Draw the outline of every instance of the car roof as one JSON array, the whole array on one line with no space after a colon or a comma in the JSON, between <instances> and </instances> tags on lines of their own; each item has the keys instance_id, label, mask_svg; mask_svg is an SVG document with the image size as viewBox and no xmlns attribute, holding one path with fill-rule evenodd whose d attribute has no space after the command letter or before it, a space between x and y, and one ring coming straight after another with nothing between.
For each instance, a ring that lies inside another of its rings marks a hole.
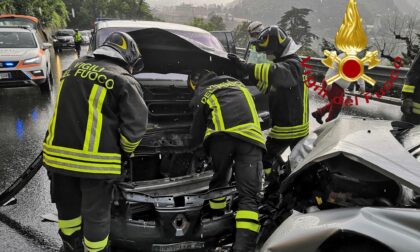
<instances>
[{"instance_id":1,"label":"car roof","mask_svg":"<svg viewBox=\"0 0 420 252\"><path fill-rule=\"evenodd\" d=\"M177 30L194 32L201 33L208 33L208 32L200 28L195 27L191 26L173 23L162 22L152 21L128 20L107 20L105 21L98 21L97 24L97 28L98 30L106 28L110 28L114 27L121 28L129 27L142 28L159 28L165 30Z\"/></svg>"},{"instance_id":2,"label":"car roof","mask_svg":"<svg viewBox=\"0 0 420 252\"><path fill-rule=\"evenodd\" d=\"M39 21L36 17L24 15L8 14L1 14L0 16L0 20L2 18L21 18L28 19L36 23L39 23Z\"/></svg>"},{"instance_id":3,"label":"car roof","mask_svg":"<svg viewBox=\"0 0 420 252\"><path fill-rule=\"evenodd\" d=\"M25 32L32 33L35 32L31 29L21 27L15 26L17 27L11 26L0 26L0 31L2 32L6 31L11 32Z\"/></svg>"}]
</instances>

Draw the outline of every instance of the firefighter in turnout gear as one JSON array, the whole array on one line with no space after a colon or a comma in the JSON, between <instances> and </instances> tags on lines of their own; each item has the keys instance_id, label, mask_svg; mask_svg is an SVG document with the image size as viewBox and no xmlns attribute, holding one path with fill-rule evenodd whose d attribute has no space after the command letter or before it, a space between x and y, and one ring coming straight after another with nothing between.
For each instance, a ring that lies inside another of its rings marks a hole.
<instances>
[{"instance_id":1,"label":"firefighter in turnout gear","mask_svg":"<svg viewBox=\"0 0 420 252\"><path fill-rule=\"evenodd\" d=\"M274 161L283 162L279 156L289 147L292 148L297 144L299 140L308 135L309 131L308 103L308 89L303 80L303 68L296 53L300 46L280 28L274 25L266 28L261 32L258 38L254 43L258 52L264 52L273 63L253 64L244 62L235 55L228 55L231 59L243 72L247 73L251 82L255 83L261 92L269 95L269 105L270 115L272 122L272 128L267 139L267 152L263 159L265 174L270 176Z\"/></svg>"},{"instance_id":2,"label":"firefighter in turnout gear","mask_svg":"<svg viewBox=\"0 0 420 252\"><path fill-rule=\"evenodd\" d=\"M239 203L236 215L236 233L233 251L238 252L247 252L254 251L256 247L256 241L260 228L258 215L259 195L262 189L262 155L265 148L265 140L260 127L260 123L252 95L246 87L236 79L226 76L217 76L214 72L203 71L192 75L188 82L195 91L191 104L194 109L194 117L191 129L193 147L198 146L204 141L204 146L212 159L214 170L214 174L210 184L210 190L227 186L229 182L233 162L235 162L234 171L237 189L239 193ZM223 212L227 205L225 197L210 200L210 207L214 213Z\"/></svg>"},{"instance_id":3,"label":"firefighter in turnout gear","mask_svg":"<svg viewBox=\"0 0 420 252\"><path fill-rule=\"evenodd\" d=\"M415 59L409 71L404 85L402 91L402 97L403 101L401 109L403 113L403 119L401 120L411 123L416 124L420 124L420 53Z\"/></svg>"},{"instance_id":4,"label":"firefighter in turnout gear","mask_svg":"<svg viewBox=\"0 0 420 252\"><path fill-rule=\"evenodd\" d=\"M51 181L51 197L57 208L59 232L64 244L60 251L109 251L108 237L110 232L110 212L112 196L113 182L121 178L122 170L122 157L127 157L136 149L145 133L148 115L148 111L142 96L142 90L132 74L140 71L144 66L136 43L127 33L115 32L110 35L101 47L94 51L92 57L84 57L74 62L63 74L54 113L43 145L43 164L48 170Z\"/></svg>"}]
</instances>

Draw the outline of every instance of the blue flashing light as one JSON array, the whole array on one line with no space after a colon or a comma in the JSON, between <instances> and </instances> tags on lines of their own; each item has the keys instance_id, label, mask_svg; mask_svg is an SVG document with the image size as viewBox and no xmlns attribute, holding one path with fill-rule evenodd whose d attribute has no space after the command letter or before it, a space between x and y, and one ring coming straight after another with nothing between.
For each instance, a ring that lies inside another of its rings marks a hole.
<instances>
[{"instance_id":1,"label":"blue flashing light","mask_svg":"<svg viewBox=\"0 0 420 252\"><path fill-rule=\"evenodd\" d=\"M4 67L15 67L16 65L16 63L14 62L4 62L2 63Z\"/></svg>"}]
</instances>

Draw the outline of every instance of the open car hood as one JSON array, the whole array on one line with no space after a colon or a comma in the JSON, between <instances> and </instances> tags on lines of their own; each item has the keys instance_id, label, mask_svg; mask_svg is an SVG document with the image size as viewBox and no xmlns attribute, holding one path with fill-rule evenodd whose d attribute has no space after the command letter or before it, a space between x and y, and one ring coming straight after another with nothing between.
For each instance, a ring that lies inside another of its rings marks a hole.
<instances>
[{"instance_id":1,"label":"open car hood","mask_svg":"<svg viewBox=\"0 0 420 252\"><path fill-rule=\"evenodd\" d=\"M219 74L226 74L232 76L236 76L236 72L235 67L228 58L226 52L213 49L206 46L194 40L181 36L175 34L169 31L156 28L149 28L128 32L137 43L142 54L145 66L144 71L158 73L179 73L188 74L195 70L199 70L204 69L211 70Z\"/></svg>"},{"instance_id":2,"label":"open car hood","mask_svg":"<svg viewBox=\"0 0 420 252\"><path fill-rule=\"evenodd\" d=\"M290 157L290 162L292 170L291 175L283 182L281 190L285 191L301 173L305 171L315 164L337 156L342 155L354 161L362 164L383 175L420 193L420 162L416 160L412 154L395 138L391 131L395 130L393 122L389 121L370 120L359 118L343 118L334 121L322 126L299 143L294 149Z\"/></svg>"}]
</instances>

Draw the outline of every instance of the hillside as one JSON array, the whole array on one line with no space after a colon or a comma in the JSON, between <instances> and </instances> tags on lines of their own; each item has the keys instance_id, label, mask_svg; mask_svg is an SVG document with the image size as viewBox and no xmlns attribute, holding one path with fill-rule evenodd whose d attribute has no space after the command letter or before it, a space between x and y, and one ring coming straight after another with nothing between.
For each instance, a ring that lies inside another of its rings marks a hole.
<instances>
[{"instance_id":1,"label":"hillside","mask_svg":"<svg viewBox=\"0 0 420 252\"><path fill-rule=\"evenodd\" d=\"M299 8L309 8L313 10L308 19L313 28L313 32L323 37L333 38L343 19L348 0L313 0L309 1L297 0L261 0L257 1L251 0L238 0L231 4L230 12L236 17L247 18L253 20L260 20L266 24L271 24L279 21L284 12L288 10L293 6ZM365 1L358 1L359 5L359 10L362 16L365 25L373 24L378 14L385 14L396 9L396 5L394 4L394 0L367 0ZM402 1L411 1L409 0L399 0Z\"/></svg>"}]
</instances>

